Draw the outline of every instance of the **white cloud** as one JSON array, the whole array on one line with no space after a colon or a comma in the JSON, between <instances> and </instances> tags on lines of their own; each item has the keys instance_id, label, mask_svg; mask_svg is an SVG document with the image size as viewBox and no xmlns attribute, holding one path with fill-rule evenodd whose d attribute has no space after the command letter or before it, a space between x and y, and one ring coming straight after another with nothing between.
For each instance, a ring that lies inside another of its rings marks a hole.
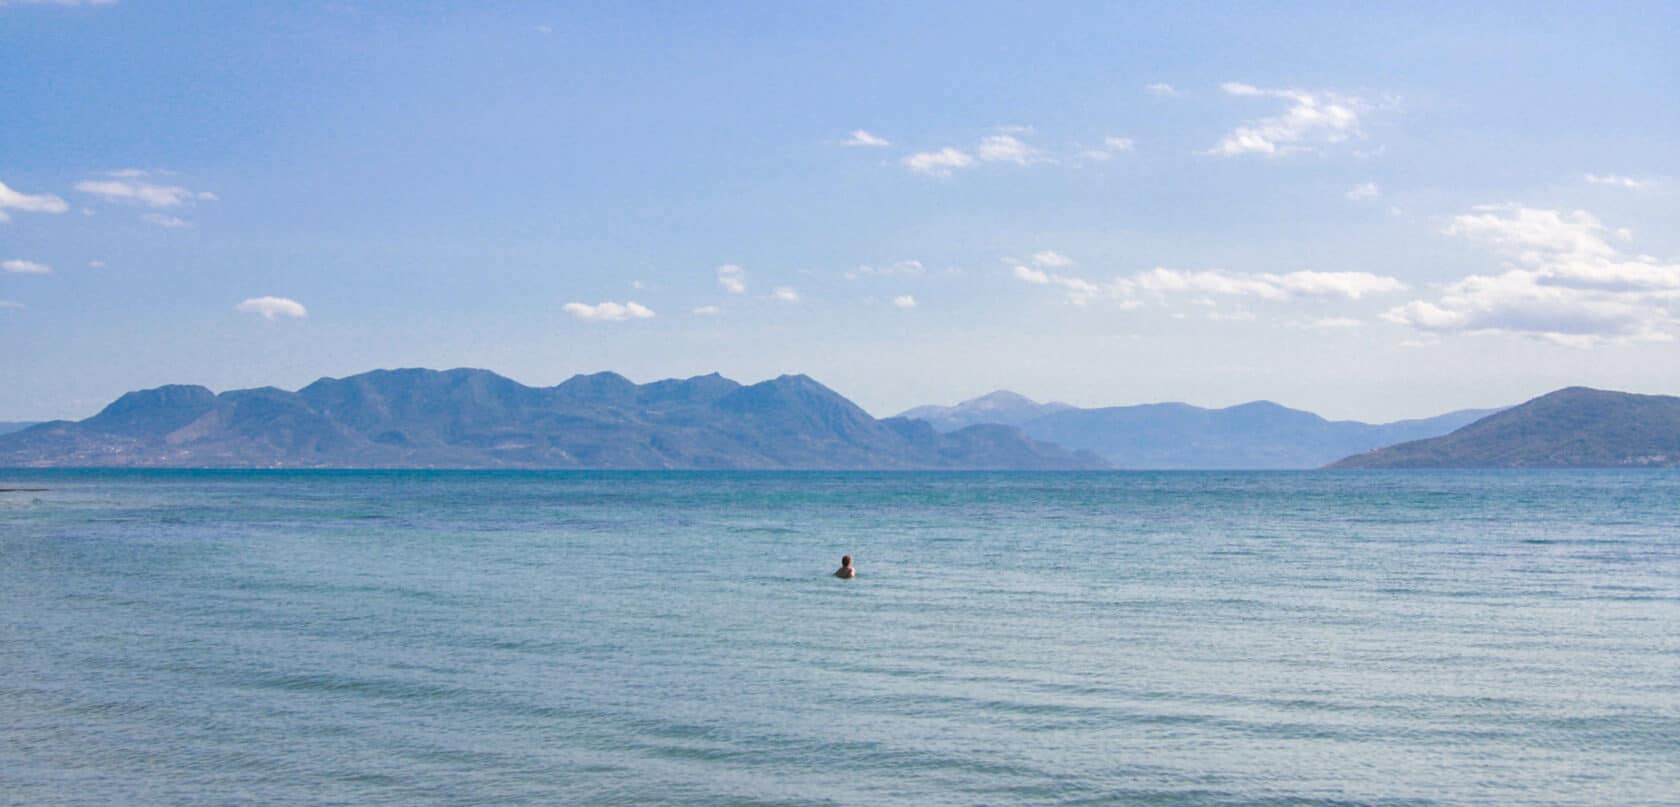
<instances>
[{"instance_id":1,"label":"white cloud","mask_svg":"<svg viewBox=\"0 0 1680 807\"><path fill-rule=\"evenodd\" d=\"M1033 264L1040 267L1057 268L1062 268L1074 265L1074 261L1067 256L1053 250L1045 250L1036 253L1030 257Z\"/></svg>"},{"instance_id":2,"label":"white cloud","mask_svg":"<svg viewBox=\"0 0 1680 807\"><path fill-rule=\"evenodd\" d=\"M1665 262L1649 256L1625 256L1604 239L1611 231L1596 217L1584 210L1559 211L1505 204L1479 206L1453 220L1443 232L1486 245L1507 261L1499 274L1472 275L1443 287L1437 301L1417 300L1392 309L1384 315L1386 320L1429 332L1500 333L1533 337L1575 347L1588 347L1604 342L1665 341L1673 338L1671 308L1680 297L1680 263Z\"/></svg>"},{"instance_id":3,"label":"white cloud","mask_svg":"<svg viewBox=\"0 0 1680 807\"><path fill-rule=\"evenodd\" d=\"M1218 270L1187 271L1158 267L1119 281L1121 290L1138 290L1162 294L1188 292L1234 296L1253 296L1269 300L1284 300L1292 296L1339 297L1356 300L1368 295L1401 291L1407 287L1395 278L1360 272L1328 272L1298 271L1284 274L1227 272Z\"/></svg>"},{"instance_id":4,"label":"white cloud","mask_svg":"<svg viewBox=\"0 0 1680 807\"><path fill-rule=\"evenodd\" d=\"M139 180L151 173L137 169L125 169L110 173L117 179L83 181L74 186L76 190L99 198L107 202L133 204L159 209L179 207L197 201L215 201L218 197L211 192L195 191L176 185L165 185Z\"/></svg>"},{"instance_id":5,"label":"white cloud","mask_svg":"<svg viewBox=\"0 0 1680 807\"><path fill-rule=\"evenodd\" d=\"M1257 276L1275 284L1288 292L1311 296L1340 296L1355 300L1361 299L1365 295L1397 292L1406 290L1407 286L1396 278L1361 272L1327 272L1298 271L1280 275L1264 274Z\"/></svg>"},{"instance_id":6,"label":"white cloud","mask_svg":"<svg viewBox=\"0 0 1680 807\"><path fill-rule=\"evenodd\" d=\"M800 296L793 288L784 286L775 288L772 292L771 297L775 301L792 303L800 301Z\"/></svg>"},{"instance_id":7,"label":"white cloud","mask_svg":"<svg viewBox=\"0 0 1680 807\"><path fill-rule=\"evenodd\" d=\"M1149 94L1159 97L1178 97L1183 94L1172 85L1164 82L1150 83L1144 87L1144 91Z\"/></svg>"},{"instance_id":8,"label":"white cloud","mask_svg":"<svg viewBox=\"0 0 1680 807\"><path fill-rule=\"evenodd\" d=\"M632 301L622 304L611 302L603 302L595 305L573 302L563 305L562 310L580 319L595 321L622 321L632 319L649 319L656 315L651 309Z\"/></svg>"},{"instance_id":9,"label":"white cloud","mask_svg":"<svg viewBox=\"0 0 1680 807\"><path fill-rule=\"evenodd\" d=\"M1070 302L1081 306L1101 296L1119 300L1126 309L1140 306L1139 296L1161 299L1171 295L1189 294L1202 295L1195 303L1209 307L1217 305L1208 295L1251 297L1272 301L1283 301L1298 297L1338 297L1355 300L1371 295L1405 290L1406 286L1395 278L1362 272L1339 272L1243 273L1214 270L1180 270L1161 267L1099 283L1075 276L1017 264L1012 273L1017 280L1037 285L1052 285L1064 289ZM1064 260L1058 253L1048 253Z\"/></svg>"},{"instance_id":10,"label":"white cloud","mask_svg":"<svg viewBox=\"0 0 1680 807\"><path fill-rule=\"evenodd\" d=\"M746 290L745 278L746 274L742 267L730 263L717 267L717 281L720 286L732 294L743 294Z\"/></svg>"},{"instance_id":11,"label":"white cloud","mask_svg":"<svg viewBox=\"0 0 1680 807\"><path fill-rule=\"evenodd\" d=\"M890 141L861 129L853 131L847 140L843 141L842 145L853 147L886 147L891 145Z\"/></svg>"},{"instance_id":12,"label":"white cloud","mask_svg":"<svg viewBox=\"0 0 1680 807\"><path fill-rule=\"evenodd\" d=\"M68 209L68 205L62 198L49 194L32 195L19 192L0 182L0 222L6 222L10 220L8 209L23 212L63 213Z\"/></svg>"},{"instance_id":13,"label":"white cloud","mask_svg":"<svg viewBox=\"0 0 1680 807\"><path fill-rule=\"evenodd\" d=\"M100 269L106 267L106 262L102 260L90 260L87 264L89 268Z\"/></svg>"},{"instance_id":14,"label":"white cloud","mask_svg":"<svg viewBox=\"0 0 1680 807\"><path fill-rule=\"evenodd\" d=\"M8 273L23 274L49 274L53 270L47 265L32 261L20 259L10 259L0 263L0 268Z\"/></svg>"},{"instance_id":15,"label":"white cloud","mask_svg":"<svg viewBox=\"0 0 1680 807\"><path fill-rule=\"evenodd\" d=\"M1313 151L1322 146L1339 143L1361 135L1360 114L1369 106L1359 98L1328 93L1315 93L1289 89L1264 89L1230 81L1220 88L1229 95L1244 97L1267 97L1287 100L1291 104L1282 114L1245 123L1226 135L1208 153L1221 156L1252 154L1274 156Z\"/></svg>"},{"instance_id":16,"label":"white cloud","mask_svg":"<svg viewBox=\"0 0 1680 807\"><path fill-rule=\"evenodd\" d=\"M1367 200L1377 198L1381 196L1381 191L1377 184L1373 182L1365 182L1349 189L1344 195L1348 200L1357 201Z\"/></svg>"},{"instance_id":17,"label":"white cloud","mask_svg":"<svg viewBox=\"0 0 1680 807\"><path fill-rule=\"evenodd\" d=\"M947 147L938 151L917 153L906 156L901 161L909 170L926 175L942 178L951 176L953 170L968 167L975 163L974 157L955 148Z\"/></svg>"},{"instance_id":18,"label":"white cloud","mask_svg":"<svg viewBox=\"0 0 1680 807\"><path fill-rule=\"evenodd\" d=\"M1022 265L1016 265L1012 270L1013 276L1020 280L1036 285L1054 285L1064 290L1070 302L1076 305L1084 305L1102 293L1103 289L1096 284L1079 277L1047 272Z\"/></svg>"},{"instance_id":19,"label":"white cloud","mask_svg":"<svg viewBox=\"0 0 1680 807\"><path fill-rule=\"evenodd\" d=\"M903 309L911 309L916 307L917 303L913 296L909 295L902 295L894 298L892 303L897 307Z\"/></svg>"},{"instance_id":20,"label":"white cloud","mask_svg":"<svg viewBox=\"0 0 1680 807\"><path fill-rule=\"evenodd\" d=\"M1617 175L1601 175L1589 173L1584 175L1584 179L1589 183L1617 187L1632 190L1648 190L1655 184L1648 180L1643 180Z\"/></svg>"},{"instance_id":21,"label":"white cloud","mask_svg":"<svg viewBox=\"0 0 1680 807\"><path fill-rule=\"evenodd\" d=\"M1276 285L1256 276L1212 270L1192 271L1157 267L1122 280L1122 288L1140 290L1162 294L1181 293L1217 294L1231 296L1256 296L1266 299L1280 300L1288 295Z\"/></svg>"},{"instance_id":22,"label":"white cloud","mask_svg":"<svg viewBox=\"0 0 1680 807\"><path fill-rule=\"evenodd\" d=\"M1312 320L1305 323L1305 327L1318 330L1342 330L1361 327L1363 323L1357 319L1346 317L1326 317Z\"/></svg>"},{"instance_id":23,"label":"white cloud","mask_svg":"<svg viewBox=\"0 0 1680 807\"><path fill-rule=\"evenodd\" d=\"M1108 161L1118 154L1129 153L1135 151L1135 142L1132 138L1111 136L1104 139L1100 147L1079 151L1079 158L1094 161Z\"/></svg>"},{"instance_id":24,"label":"white cloud","mask_svg":"<svg viewBox=\"0 0 1680 807\"><path fill-rule=\"evenodd\" d=\"M270 321L280 317L299 318L307 318L307 310L303 305L292 299L270 296L246 299L235 306L236 312L257 314Z\"/></svg>"},{"instance_id":25,"label":"white cloud","mask_svg":"<svg viewBox=\"0 0 1680 807\"><path fill-rule=\"evenodd\" d=\"M998 134L984 137L977 147L977 153L981 161L990 162L1008 162L1023 166L1044 161L1044 157L1038 150L1009 134Z\"/></svg>"},{"instance_id":26,"label":"white cloud","mask_svg":"<svg viewBox=\"0 0 1680 807\"><path fill-rule=\"evenodd\" d=\"M1031 283L1041 285L1049 284L1051 282L1050 277L1047 273L1039 270L1035 270L1023 265L1016 265L1013 270L1013 275L1018 279Z\"/></svg>"},{"instance_id":27,"label":"white cloud","mask_svg":"<svg viewBox=\"0 0 1680 807\"><path fill-rule=\"evenodd\" d=\"M1602 235L1606 228L1595 216L1583 210L1565 211L1530 208L1509 204L1475 206L1471 213L1457 216L1445 230L1445 234L1461 236L1490 245L1497 251L1524 264L1535 265L1564 263L1570 265L1607 261L1616 256L1617 250L1605 241Z\"/></svg>"},{"instance_id":28,"label":"white cloud","mask_svg":"<svg viewBox=\"0 0 1680 807\"><path fill-rule=\"evenodd\" d=\"M714 305L702 306L692 309L691 314L695 316L703 316L708 317L721 315L724 311L721 307Z\"/></svg>"},{"instance_id":29,"label":"white cloud","mask_svg":"<svg viewBox=\"0 0 1680 807\"><path fill-rule=\"evenodd\" d=\"M190 226L190 222L175 216L157 213L147 213L140 216L142 220L160 227L172 229L184 228Z\"/></svg>"},{"instance_id":30,"label":"white cloud","mask_svg":"<svg viewBox=\"0 0 1680 807\"><path fill-rule=\"evenodd\" d=\"M914 260L903 260L881 266L861 265L850 271L845 272L843 276L849 280L855 280L861 277L884 277L921 275L926 269L920 261Z\"/></svg>"}]
</instances>

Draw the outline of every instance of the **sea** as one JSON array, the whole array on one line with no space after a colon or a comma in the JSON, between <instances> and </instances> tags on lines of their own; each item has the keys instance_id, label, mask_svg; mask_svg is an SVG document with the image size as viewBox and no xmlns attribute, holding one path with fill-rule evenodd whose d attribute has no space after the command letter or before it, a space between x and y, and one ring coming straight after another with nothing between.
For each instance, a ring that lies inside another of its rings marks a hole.
<instances>
[{"instance_id":1,"label":"sea","mask_svg":"<svg viewBox=\"0 0 1680 807\"><path fill-rule=\"evenodd\" d=\"M150 471L4 471L0 496L0 804L1183 804L1648 805L1680 803L1680 471L901 473ZM855 558L856 579L832 577L843 553Z\"/></svg>"}]
</instances>

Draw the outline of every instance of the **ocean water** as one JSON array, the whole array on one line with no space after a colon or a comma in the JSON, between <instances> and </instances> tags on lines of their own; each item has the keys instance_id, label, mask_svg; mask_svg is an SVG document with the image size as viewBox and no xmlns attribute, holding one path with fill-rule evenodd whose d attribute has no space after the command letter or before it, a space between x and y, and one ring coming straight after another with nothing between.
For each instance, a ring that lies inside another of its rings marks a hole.
<instances>
[{"instance_id":1,"label":"ocean water","mask_svg":"<svg viewBox=\"0 0 1680 807\"><path fill-rule=\"evenodd\" d=\"M48 487L0 494L0 802L26 804L418 803L951 804L1680 804L1680 473L1661 472L908 474L0 471L0 487ZM857 580L829 577L843 552L856 557Z\"/></svg>"}]
</instances>

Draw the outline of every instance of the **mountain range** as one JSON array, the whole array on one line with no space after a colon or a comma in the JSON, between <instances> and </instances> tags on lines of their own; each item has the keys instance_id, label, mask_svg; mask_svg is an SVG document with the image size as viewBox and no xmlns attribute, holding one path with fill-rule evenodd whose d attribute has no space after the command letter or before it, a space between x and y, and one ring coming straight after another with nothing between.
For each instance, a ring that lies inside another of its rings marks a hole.
<instances>
[{"instance_id":1,"label":"mountain range","mask_svg":"<svg viewBox=\"0 0 1680 807\"><path fill-rule=\"evenodd\" d=\"M876 419L844 397L804 375L790 375L747 386L715 374L639 385L611 372L578 376L552 387L530 387L485 370L380 370L340 379L324 378L294 392L270 387L215 393L202 386L173 385L128 393L86 421L41 423L0 437L0 466L121 467L365 467L668 469L1086 469L1107 467L1101 459L1029 439L1012 426L985 424L943 433L922 422L900 418Z\"/></svg>"},{"instance_id":2,"label":"mountain range","mask_svg":"<svg viewBox=\"0 0 1680 807\"><path fill-rule=\"evenodd\" d=\"M1399 444L1352 456L1332 464L1332 468L1505 468L1680 467L1680 398L1571 387L1559 390L1498 413L1443 436Z\"/></svg>"},{"instance_id":3,"label":"mountain range","mask_svg":"<svg viewBox=\"0 0 1680 807\"><path fill-rule=\"evenodd\" d=\"M1039 403L1013 392L999 391L952 406L923 406L903 412L899 417L923 420L942 432L986 422L1017 426L1030 438L1093 453L1120 469L1304 469L1321 467L1344 457L1388 445L1446 434L1500 410L1462 410L1424 419L1379 424L1327 420L1314 414L1263 400L1219 409L1207 409L1179 402L1084 409L1061 403Z\"/></svg>"}]
</instances>

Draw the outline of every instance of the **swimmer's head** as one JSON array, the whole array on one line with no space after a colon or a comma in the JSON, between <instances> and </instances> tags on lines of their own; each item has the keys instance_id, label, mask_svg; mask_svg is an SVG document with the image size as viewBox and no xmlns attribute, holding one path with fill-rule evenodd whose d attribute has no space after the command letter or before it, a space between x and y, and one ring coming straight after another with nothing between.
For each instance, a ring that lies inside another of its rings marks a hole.
<instances>
[{"instance_id":1,"label":"swimmer's head","mask_svg":"<svg viewBox=\"0 0 1680 807\"><path fill-rule=\"evenodd\" d=\"M850 555L844 555L841 562L843 567L849 567L852 563L852 559Z\"/></svg>"}]
</instances>

